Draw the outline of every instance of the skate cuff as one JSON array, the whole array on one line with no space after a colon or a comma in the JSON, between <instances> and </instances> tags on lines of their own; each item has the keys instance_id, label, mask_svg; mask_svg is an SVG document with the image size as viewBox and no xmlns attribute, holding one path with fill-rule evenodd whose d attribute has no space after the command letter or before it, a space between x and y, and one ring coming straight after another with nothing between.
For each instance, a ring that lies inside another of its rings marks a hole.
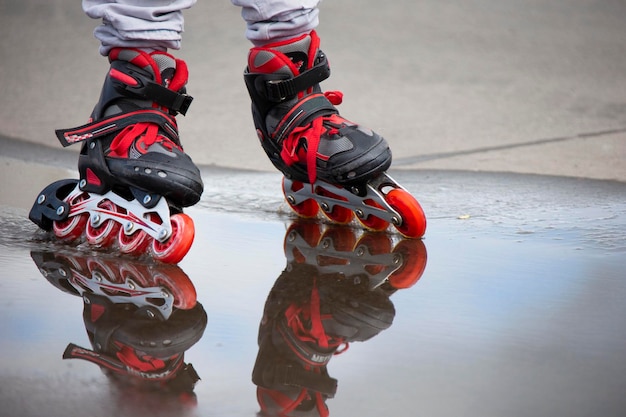
<instances>
[{"instance_id":1,"label":"skate cuff","mask_svg":"<svg viewBox=\"0 0 626 417\"><path fill-rule=\"evenodd\" d=\"M143 109L127 113L119 114L109 117L77 127L68 129L61 129L55 130L56 135L63 147L87 140L102 137L121 130L130 125L142 122L154 123L160 126L175 143L179 143L179 137L175 122L163 111L156 109Z\"/></svg>"},{"instance_id":2,"label":"skate cuff","mask_svg":"<svg viewBox=\"0 0 626 417\"><path fill-rule=\"evenodd\" d=\"M281 80L266 80L264 84L265 88L260 91L263 96L270 101L275 102L281 102L288 98L295 96L300 92L308 89L326 79L330 76L330 68L325 55L321 52L318 57L321 61L312 68L292 78Z\"/></svg>"}]
</instances>

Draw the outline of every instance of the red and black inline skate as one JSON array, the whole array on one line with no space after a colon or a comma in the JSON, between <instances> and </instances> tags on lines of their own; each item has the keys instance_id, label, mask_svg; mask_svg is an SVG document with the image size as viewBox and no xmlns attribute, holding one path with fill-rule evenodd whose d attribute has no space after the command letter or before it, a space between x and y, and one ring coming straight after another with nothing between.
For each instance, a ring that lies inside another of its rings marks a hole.
<instances>
[{"instance_id":1,"label":"red and black inline skate","mask_svg":"<svg viewBox=\"0 0 626 417\"><path fill-rule=\"evenodd\" d=\"M426 231L426 218L418 201L386 173L391 164L391 152L385 139L376 133L341 116L335 106L342 102L342 94L336 91L322 92L319 83L330 76L330 69L326 55L319 49L320 41L315 31L294 39L251 48L244 77L252 102L252 112L255 125L261 144L274 166L284 174L283 189L287 202L296 213L303 217L315 217L320 209L333 222L343 224L351 222L354 216L367 229L377 231L386 230L391 223L406 238L421 238Z\"/></svg>"},{"instance_id":2,"label":"red and black inline skate","mask_svg":"<svg viewBox=\"0 0 626 417\"><path fill-rule=\"evenodd\" d=\"M192 219L182 212L183 208L199 202L203 189L200 171L183 149L179 139L175 116L186 112L193 99L185 93L188 74L186 63L166 53L157 51L149 53L136 49L115 48L109 53L110 69L106 77L100 98L88 124L72 129L56 130L57 136L63 146L82 143L78 164L79 180L60 180L46 187L39 195L29 215L30 219L44 230L52 230L58 238L71 241L84 237L89 244L98 247L116 245L123 254L141 255L149 252L153 258L166 263L177 263L186 255L194 239L194 227Z\"/></svg>"},{"instance_id":3,"label":"red and black inline skate","mask_svg":"<svg viewBox=\"0 0 626 417\"><path fill-rule=\"evenodd\" d=\"M133 402L146 392L155 392L161 400L171 394L184 400L193 395L193 388L199 377L192 365L184 360L184 352L199 341L207 325L207 315L202 305L197 301L195 286L179 266L156 263L147 263L111 256L95 256L62 254L49 252L31 252L31 256L42 275L54 286L64 292L82 298L84 324L92 349L69 343L63 355L63 359L81 359L98 365L115 385L119 386L121 392L132 392Z\"/></svg>"},{"instance_id":4,"label":"red and black inline skate","mask_svg":"<svg viewBox=\"0 0 626 417\"><path fill-rule=\"evenodd\" d=\"M419 239L392 239L389 234L361 232L353 228L341 227L300 219L289 226L284 239L284 249L287 265L274 284L267 298L259 328L258 341L259 349L251 378L257 386L257 398L263 415L298 416L329 416L326 400L334 397L337 391L337 380L329 375L327 367L333 357L346 351L351 343L370 340L392 325L396 312L390 297L398 290L410 288L420 280L426 268L427 256L425 244Z\"/></svg>"}]
</instances>

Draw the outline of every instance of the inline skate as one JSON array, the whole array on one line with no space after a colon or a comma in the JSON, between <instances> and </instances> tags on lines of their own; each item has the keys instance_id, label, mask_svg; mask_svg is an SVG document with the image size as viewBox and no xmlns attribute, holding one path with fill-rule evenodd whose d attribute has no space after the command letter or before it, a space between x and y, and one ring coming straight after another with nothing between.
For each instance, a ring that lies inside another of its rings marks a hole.
<instances>
[{"instance_id":1,"label":"inline skate","mask_svg":"<svg viewBox=\"0 0 626 417\"><path fill-rule=\"evenodd\" d=\"M251 48L244 77L252 102L253 119L261 145L275 167L284 174L282 188L289 206L301 217L314 217L320 211L333 222L343 224L351 222L354 216L367 229L377 231L386 230L391 223L404 237L421 238L426 231L426 218L418 201L386 173L391 164L391 152L385 138L340 116L335 106L342 102L342 94L336 91L322 92L319 83L330 76L330 69L326 55L319 48L320 43L316 31L294 39Z\"/></svg>"},{"instance_id":2,"label":"inline skate","mask_svg":"<svg viewBox=\"0 0 626 417\"><path fill-rule=\"evenodd\" d=\"M108 247L116 243L122 253L139 255L149 252L155 259L167 263L177 263L184 257L193 242L194 228L192 219L182 212L182 208L193 205L199 201L203 190L203 185L199 169L184 152L179 139L175 115L186 113L192 99L185 91L188 74L186 63L166 53L157 51L149 53L140 50L116 48L109 53L110 69L106 77L100 98L87 124L76 128L56 130L57 137L63 146L82 143L78 164L79 180L60 180L46 187L39 195L30 212L29 218L44 230L52 230L58 238L71 241L84 236L89 244L98 247Z\"/></svg>"},{"instance_id":3,"label":"inline skate","mask_svg":"<svg viewBox=\"0 0 626 417\"><path fill-rule=\"evenodd\" d=\"M63 359L81 359L99 365L111 379L123 389L158 390L159 396L166 392L175 394L190 393L199 378L192 365L184 362L184 353L199 341L206 327L207 317L203 306L197 301L195 287L187 275L176 265L134 262L117 257L72 255L47 252L31 252L31 256L42 275L54 286L64 292L82 298L84 325L93 350L69 342L63 355Z\"/></svg>"},{"instance_id":4,"label":"inline skate","mask_svg":"<svg viewBox=\"0 0 626 417\"><path fill-rule=\"evenodd\" d=\"M257 399L264 415L328 416L327 400L335 396L337 389L337 380L329 375L327 367L332 358L346 351L351 343L368 341L392 325L396 312L390 296L400 289L410 288L421 278L426 266L426 250L422 240L404 239L395 244L388 234L364 232L360 233L353 228L324 225L300 218L288 227L285 235L284 248L287 265L274 284L267 298L259 328L258 341L259 349L251 378L257 386Z\"/></svg>"}]
</instances>

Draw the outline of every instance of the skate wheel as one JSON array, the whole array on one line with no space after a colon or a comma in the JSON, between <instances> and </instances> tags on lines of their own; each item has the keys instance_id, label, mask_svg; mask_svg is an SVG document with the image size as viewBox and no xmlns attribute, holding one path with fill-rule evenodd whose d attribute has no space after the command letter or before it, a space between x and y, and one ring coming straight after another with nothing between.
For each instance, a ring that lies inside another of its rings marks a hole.
<instances>
[{"instance_id":1,"label":"skate wheel","mask_svg":"<svg viewBox=\"0 0 626 417\"><path fill-rule=\"evenodd\" d=\"M179 213L171 216L172 234L164 243L157 240L153 240L152 249L154 259L158 260L162 262L175 264L181 261L187 253L192 245L195 234L195 230L193 220L187 215L183 213Z\"/></svg>"},{"instance_id":2,"label":"skate wheel","mask_svg":"<svg viewBox=\"0 0 626 417\"><path fill-rule=\"evenodd\" d=\"M359 256L367 256L365 252L365 248L370 255L374 255L389 254L393 248L391 238L387 234L377 233L369 233L365 232L361 237L356 244L355 251ZM370 275L376 275L382 272L387 267L383 264L377 263L372 263L364 266L365 271Z\"/></svg>"},{"instance_id":3,"label":"skate wheel","mask_svg":"<svg viewBox=\"0 0 626 417\"><path fill-rule=\"evenodd\" d=\"M174 301L173 303L174 307L184 310L192 309L196 305L197 299L196 289L186 273L176 266L172 265L173 266L162 267L156 270L153 276L155 284L165 289L172 294Z\"/></svg>"},{"instance_id":4,"label":"skate wheel","mask_svg":"<svg viewBox=\"0 0 626 417\"><path fill-rule=\"evenodd\" d=\"M343 207L336 205L329 211L321 210L328 219L337 224L344 225L350 223L353 217L353 212L349 209Z\"/></svg>"},{"instance_id":5,"label":"skate wheel","mask_svg":"<svg viewBox=\"0 0 626 417\"><path fill-rule=\"evenodd\" d=\"M331 209L329 204L324 202L319 203L321 210L328 219L337 224L347 224L353 219L353 212L349 209L336 204L334 204ZM336 201L347 201L345 198L330 191L322 186L317 186L315 192L322 197L326 197L331 200Z\"/></svg>"},{"instance_id":6,"label":"skate wheel","mask_svg":"<svg viewBox=\"0 0 626 417\"><path fill-rule=\"evenodd\" d=\"M392 189L386 196L386 200L389 205L400 214L402 222L400 225L394 225L397 230L404 236L408 238L418 238L424 235L426 228L426 217L420 205L412 195L402 189Z\"/></svg>"},{"instance_id":7,"label":"skate wheel","mask_svg":"<svg viewBox=\"0 0 626 417\"><path fill-rule=\"evenodd\" d=\"M316 216L318 212L319 207L316 201L312 199L305 200L298 204L293 204L288 196L292 192L296 192L304 187L304 183L297 181L292 182L291 190L287 191L285 187L285 178L283 178L282 183L282 187L285 198L288 204L293 211L301 217L306 218L312 218Z\"/></svg>"},{"instance_id":8,"label":"skate wheel","mask_svg":"<svg viewBox=\"0 0 626 417\"><path fill-rule=\"evenodd\" d=\"M349 262L344 258L337 257L334 251L341 252L352 252L356 245L357 240L353 230L348 227L329 227L322 235L318 248L322 249L319 254L318 262L320 266L331 265L341 265L346 264ZM325 253L325 249L335 249L328 252L330 253Z\"/></svg>"},{"instance_id":9,"label":"skate wheel","mask_svg":"<svg viewBox=\"0 0 626 417\"><path fill-rule=\"evenodd\" d=\"M422 240L413 239L409 240L403 240L398 243L392 253L399 255L402 266L389 277L389 282L392 287L398 289L404 289L409 288L415 284L422 276L427 264L427 253L425 245Z\"/></svg>"},{"instance_id":10,"label":"skate wheel","mask_svg":"<svg viewBox=\"0 0 626 417\"><path fill-rule=\"evenodd\" d=\"M373 215L370 215L366 218L361 218L357 216L357 218L362 225L367 229L373 231L382 231L388 228L389 223L383 219ZM364 201L364 204L368 205L373 207L382 208L379 204L372 200L369 199Z\"/></svg>"},{"instance_id":11,"label":"skate wheel","mask_svg":"<svg viewBox=\"0 0 626 417\"><path fill-rule=\"evenodd\" d=\"M121 281L121 276L119 271L114 263L96 258L89 258L87 261L87 268L90 274L91 278L100 283L106 282L119 284ZM107 295L117 295L122 291L116 286L105 286L103 283L101 288Z\"/></svg>"},{"instance_id":12,"label":"skate wheel","mask_svg":"<svg viewBox=\"0 0 626 417\"><path fill-rule=\"evenodd\" d=\"M121 227L118 236L118 242L119 248L122 253L133 255L140 255L146 251L150 244L152 237L142 230L138 230L128 236Z\"/></svg>"},{"instance_id":13,"label":"skate wheel","mask_svg":"<svg viewBox=\"0 0 626 417\"><path fill-rule=\"evenodd\" d=\"M90 216L86 213L83 213L78 215L72 216L62 221L53 221L53 233L60 239L71 241L78 239L82 234L86 226ZM82 193L73 198L65 201L69 204L71 213L72 207L85 200L88 198L86 194Z\"/></svg>"},{"instance_id":14,"label":"skate wheel","mask_svg":"<svg viewBox=\"0 0 626 417\"><path fill-rule=\"evenodd\" d=\"M101 247L107 247L111 245L115 239L120 228L120 224L111 219L107 219L97 226L92 225L91 221L88 222L85 232L86 238L89 244ZM116 213L120 213L120 208L110 201L106 200L98 205L102 212Z\"/></svg>"}]
</instances>

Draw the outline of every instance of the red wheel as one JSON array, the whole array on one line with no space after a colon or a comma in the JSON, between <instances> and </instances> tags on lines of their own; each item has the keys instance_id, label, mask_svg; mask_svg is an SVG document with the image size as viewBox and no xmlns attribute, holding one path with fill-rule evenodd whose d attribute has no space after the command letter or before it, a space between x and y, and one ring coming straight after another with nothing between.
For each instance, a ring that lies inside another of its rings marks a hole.
<instances>
[{"instance_id":1,"label":"red wheel","mask_svg":"<svg viewBox=\"0 0 626 417\"><path fill-rule=\"evenodd\" d=\"M357 215L357 218L362 225L367 229L373 231L382 231L388 228L389 223L385 220L373 215L370 215L366 218L359 218ZM379 204L374 201L370 199L364 200L364 204L374 207L383 209Z\"/></svg>"},{"instance_id":2,"label":"red wheel","mask_svg":"<svg viewBox=\"0 0 626 417\"><path fill-rule=\"evenodd\" d=\"M152 248L153 256L155 259L165 263L170 263L175 264L182 260L189 250L193 242L195 231L193 220L187 215L183 213L171 215L172 234L164 243L157 240L153 240Z\"/></svg>"},{"instance_id":3,"label":"red wheel","mask_svg":"<svg viewBox=\"0 0 626 417\"><path fill-rule=\"evenodd\" d=\"M335 205L330 212L323 210L322 211L327 218L333 222L337 224L344 225L350 223L353 217L353 212L349 209L342 207L338 205Z\"/></svg>"},{"instance_id":4,"label":"red wheel","mask_svg":"<svg viewBox=\"0 0 626 417\"><path fill-rule=\"evenodd\" d=\"M172 295L174 299L174 307L185 310L193 308L197 302L197 297L196 290L192 282L184 271L175 265L159 267L159 268L155 270L153 277L155 284L168 290Z\"/></svg>"},{"instance_id":5,"label":"red wheel","mask_svg":"<svg viewBox=\"0 0 626 417\"><path fill-rule=\"evenodd\" d=\"M351 210L346 208L339 205L335 205L329 212L325 210L322 204L322 211L327 218L333 222L339 224L346 224L350 222L353 218L353 214ZM330 198L337 201L347 201L346 198L340 196L333 193L319 185L316 189L316 193L321 196Z\"/></svg>"},{"instance_id":6,"label":"red wheel","mask_svg":"<svg viewBox=\"0 0 626 417\"><path fill-rule=\"evenodd\" d=\"M392 189L386 196L386 200L389 205L401 215L402 219L402 224L394 227L404 236L408 238L418 238L424 235L426 228L426 217L420 205L412 195L401 189Z\"/></svg>"},{"instance_id":7,"label":"red wheel","mask_svg":"<svg viewBox=\"0 0 626 417\"><path fill-rule=\"evenodd\" d=\"M393 254L399 254L401 257L402 266L389 277L389 282L391 286L397 289L405 289L414 285L422 276L427 264L427 253L426 248L422 240L413 239L400 241L393 250Z\"/></svg>"},{"instance_id":8,"label":"red wheel","mask_svg":"<svg viewBox=\"0 0 626 417\"><path fill-rule=\"evenodd\" d=\"M388 254L392 251L392 242L390 238L387 234L377 233L367 233L366 231L356 244L356 250L358 250L360 246L365 246L370 254L375 260L375 255ZM375 275L381 272L385 269L386 265L378 263L365 264L364 268L370 275Z\"/></svg>"},{"instance_id":9,"label":"red wheel","mask_svg":"<svg viewBox=\"0 0 626 417\"><path fill-rule=\"evenodd\" d=\"M119 248L122 253L133 255L140 255L144 253L148 248L151 242L152 237L142 230L138 230L128 236L121 227L118 236L118 242Z\"/></svg>"},{"instance_id":10,"label":"red wheel","mask_svg":"<svg viewBox=\"0 0 626 417\"><path fill-rule=\"evenodd\" d=\"M333 246L336 252L352 252L356 244L356 237L352 229L348 227L337 227L329 227L322 236L320 242L320 246L325 249L327 247ZM318 253L317 261L319 266L340 265L349 265L349 258L336 253L327 253L323 250Z\"/></svg>"},{"instance_id":11,"label":"red wheel","mask_svg":"<svg viewBox=\"0 0 626 417\"><path fill-rule=\"evenodd\" d=\"M120 289L118 285L112 285L108 283L118 284L122 281L120 272L117 264L113 261L97 258L89 258L87 261L87 265L91 278L96 280L101 291L108 295L118 295L121 293L125 295L126 291ZM102 278L106 279L109 283L102 282Z\"/></svg>"},{"instance_id":12,"label":"red wheel","mask_svg":"<svg viewBox=\"0 0 626 417\"><path fill-rule=\"evenodd\" d=\"M72 216L62 221L53 221L53 233L60 239L71 241L78 239L82 234L85 229L89 216L86 212L81 214ZM88 198L86 194L82 193L74 197L65 201L69 204L71 213L72 207L85 200Z\"/></svg>"},{"instance_id":13,"label":"red wheel","mask_svg":"<svg viewBox=\"0 0 626 417\"><path fill-rule=\"evenodd\" d=\"M91 221L87 223L85 233L88 243L95 246L106 247L110 246L114 241L120 228L120 224L112 219L105 220L95 228L91 223ZM114 213L120 212L120 208L110 201L105 199L99 206L99 208L107 212Z\"/></svg>"},{"instance_id":14,"label":"red wheel","mask_svg":"<svg viewBox=\"0 0 626 417\"><path fill-rule=\"evenodd\" d=\"M282 187L286 200L288 204L295 213L304 218L311 218L316 217L319 207L316 201L312 199L305 200L298 204L292 204L289 200L288 196L290 192L294 192L301 189L306 185L303 183L295 180L292 184L291 190L287 191L285 188L285 178L283 177L282 183Z\"/></svg>"}]
</instances>

